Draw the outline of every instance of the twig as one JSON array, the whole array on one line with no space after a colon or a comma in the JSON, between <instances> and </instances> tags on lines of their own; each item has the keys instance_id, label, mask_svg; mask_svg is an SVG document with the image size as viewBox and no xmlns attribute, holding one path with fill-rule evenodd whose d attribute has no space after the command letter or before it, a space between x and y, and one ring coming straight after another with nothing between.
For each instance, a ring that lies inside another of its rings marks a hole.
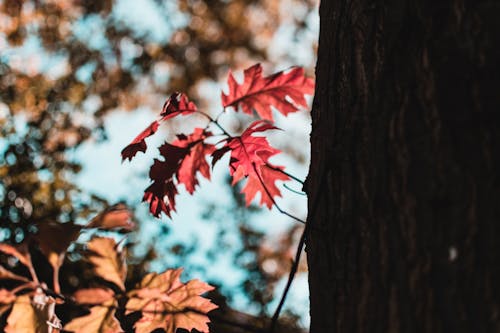
<instances>
[{"instance_id":1,"label":"twig","mask_svg":"<svg viewBox=\"0 0 500 333\"><path fill-rule=\"evenodd\" d=\"M269 333L273 333L275 329L277 322L283 306L296 273L298 269L299 264L301 255L305 241L307 224L303 231L298 246L294 262L291 268L286 286L284 290L278 306L275 311L270 323Z\"/></svg>"}]
</instances>

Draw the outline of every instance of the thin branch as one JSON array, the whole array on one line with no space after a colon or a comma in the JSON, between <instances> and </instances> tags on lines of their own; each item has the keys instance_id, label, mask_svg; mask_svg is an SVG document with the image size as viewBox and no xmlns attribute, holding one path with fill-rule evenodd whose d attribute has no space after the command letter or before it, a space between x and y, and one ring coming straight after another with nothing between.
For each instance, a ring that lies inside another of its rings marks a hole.
<instances>
[{"instance_id":1,"label":"thin branch","mask_svg":"<svg viewBox=\"0 0 500 333\"><path fill-rule=\"evenodd\" d=\"M304 181L293 175L281 169L271 165L267 163L266 162L266 166L267 166L272 169L276 171L280 172L285 175L289 177L294 180L303 185L304 183Z\"/></svg>"},{"instance_id":2,"label":"thin branch","mask_svg":"<svg viewBox=\"0 0 500 333\"><path fill-rule=\"evenodd\" d=\"M294 262L291 268L286 286L283 293L278 306L275 311L270 324L269 333L273 333L275 329L278 319L284 304L290 288L293 281L299 265L301 255L305 241L307 224L303 231L299 242Z\"/></svg>"},{"instance_id":3,"label":"thin branch","mask_svg":"<svg viewBox=\"0 0 500 333\"><path fill-rule=\"evenodd\" d=\"M306 196L306 194L305 193L300 191L300 192L296 190L291 188L285 183L284 182L283 187L292 192L299 195Z\"/></svg>"}]
</instances>

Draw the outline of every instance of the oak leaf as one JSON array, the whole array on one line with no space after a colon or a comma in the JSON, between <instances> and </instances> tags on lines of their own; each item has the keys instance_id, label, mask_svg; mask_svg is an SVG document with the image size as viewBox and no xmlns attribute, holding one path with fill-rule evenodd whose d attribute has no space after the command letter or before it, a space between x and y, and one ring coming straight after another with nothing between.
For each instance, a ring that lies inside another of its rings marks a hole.
<instances>
[{"instance_id":1,"label":"oak leaf","mask_svg":"<svg viewBox=\"0 0 500 333\"><path fill-rule=\"evenodd\" d=\"M117 286L122 290L125 290L124 282L126 277L126 270L127 268L124 259L124 252L118 251L116 242L112 238L100 237L96 237L87 242L87 248L89 251L87 258L94 266L94 271L96 275L105 280L111 282Z\"/></svg>"},{"instance_id":2,"label":"oak leaf","mask_svg":"<svg viewBox=\"0 0 500 333\"><path fill-rule=\"evenodd\" d=\"M190 194L194 193L196 185L199 183L196 177L198 172L207 179L210 179L210 168L207 162L206 157L211 155L215 151L215 146L204 142L206 138L212 135L212 133L208 132L201 128L195 128L194 132L188 136L182 135L178 135L178 139L171 144L181 147L191 148L189 152L185 157L182 162L177 173L177 179L179 183L184 184L186 189Z\"/></svg>"},{"instance_id":3,"label":"oak leaf","mask_svg":"<svg viewBox=\"0 0 500 333\"><path fill-rule=\"evenodd\" d=\"M178 135L176 140L171 144L165 143L159 147L160 155L164 157L164 160L155 159L149 173L149 176L153 182L145 191L143 201L150 203L150 212L158 218L162 211L170 218L171 212L175 210L175 198L178 193L177 188L178 184L183 184L188 192L192 194L198 184L197 174L199 173L206 178L210 179L210 169L206 159L215 149L214 145L206 143L204 140L213 134L200 128L195 128L194 132L189 135Z\"/></svg>"},{"instance_id":4,"label":"oak leaf","mask_svg":"<svg viewBox=\"0 0 500 333\"><path fill-rule=\"evenodd\" d=\"M193 102L189 101L187 96L184 93L174 92L165 102L161 112L160 116L162 116L162 121L167 119L172 118L178 115L185 115L193 113L197 111L197 107Z\"/></svg>"},{"instance_id":5,"label":"oak leaf","mask_svg":"<svg viewBox=\"0 0 500 333\"><path fill-rule=\"evenodd\" d=\"M150 169L149 176L153 182L145 191L143 201L150 203L150 211L156 218L163 212L170 217L171 215L171 211L175 211L175 197L178 192L173 177L178 170L183 160L189 152L189 148L175 146L165 142L163 145L159 147L160 153L166 160L162 161L154 158L154 163Z\"/></svg>"},{"instance_id":6,"label":"oak leaf","mask_svg":"<svg viewBox=\"0 0 500 333\"><path fill-rule=\"evenodd\" d=\"M23 295L17 297L13 305L12 310L7 319L7 325L5 328L5 333L17 333L21 332L26 333L49 333L53 332L53 328L46 323L51 321L51 317L49 314L50 307L38 308L33 306L31 298L29 295Z\"/></svg>"},{"instance_id":7,"label":"oak leaf","mask_svg":"<svg viewBox=\"0 0 500 333\"><path fill-rule=\"evenodd\" d=\"M154 134L158 129L161 122L179 115L186 115L197 111L197 107L193 102L189 101L187 96L182 93L174 92L166 101L160 114L160 119L154 121L138 135L133 139L131 143L124 148L121 153L123 161L127 159L130 161L139 151L146 152L147 146L145 139Z\"/></svg>"},{"instance_id":8,"label":"oak leaf","mask_svg":"<svg viewBox=\"0 0 500 333\"><path fill-rule=\"evenodd\" d=\"M148 137L154 134L158 129L159 125L159 121L154 121L145 129L141 133L135 137L129 145L128 145L121 151L122 161L126 159L132 160L132 159L139 151L144 152L146 151L147 147L145 140Z\"/></svg>"},{"instance_id":9,"label":"oak leaf","mask_svg":"<svg viewBox=\"0 0 500 333\"><path fill-rule=\"evenodd\" d=\"M110 299L98 306L94 306L90 308L90 313L87 315L75 318L64 326L64 330L76 333L117 333L124 332L115 316L115 309L117 306L116 300Z\"/></svg>"},{"instance_id":10,"label":"oak leaf","mask_svg":"<svg viewBox=\"0 0 500 333\"><path fill-rule=\"evenodd\" d=\"M261 197L260 203L267 206L270 209L274 203L274 197L282 195L276 185L276 181L286 181L290 179L287 175L282 172L283 167L271 164L268 160L273 156L281 152L277 149L271 147L265 137L255 136L253 134L277 128L265 121L256 121L249 126L239 137L233 137L226 140L225 145L213 154L214 160L219 159L227 151L231 151L230 165L230 173L233 178L232 184L235 184L244 178L249 178L241 192L245 194L246 205L248 206L257 194L260 193Z\"/></svg>"},{"instance_id":11,"label":"oak leaf","mask_svg":"<svg viewBox=\"0 0 500 333\"><path fill-rule=\"evenodd\" d=\"M212 286L198 280L191 280L185 284L180 281L181 269L174 270L168 270L160 274L152 273L146 275L136 289L128 293L129 299L126 305L126 312L129 313L138 311L142 311L142 317L135 323L134 327L137 333L148 333L156 329L163 329L168 333L174 333L179 328L183 328L189 331L195 329L201 332L208 332L208 325L209 319L206 314L218 307L217 306L199 295L214 289Z\"/></svg>"},{"instance_id":12,"label":"oak leaf","mask_svg":"<svg viewBox=\"0 0 500 333\"><path fill-rule=\"evenodd\" d=\"M304 95L312 95L314 92L314 81L304 76L304 69L295 66L287 71L282 71L266 77L262 77L262 68L260 64L257 64L244 71L244 82L239 85L230 71L228 77L229 94L221 93L221 99L224 107L233 107L237 111L240 106L244 113L251 114L254 109L262 119L273 120L272 110L271 106L275 107L279 112L286 116L289 113L298 111L300 107L307 107L307 103Z\"/></svg>"}]
</instances>

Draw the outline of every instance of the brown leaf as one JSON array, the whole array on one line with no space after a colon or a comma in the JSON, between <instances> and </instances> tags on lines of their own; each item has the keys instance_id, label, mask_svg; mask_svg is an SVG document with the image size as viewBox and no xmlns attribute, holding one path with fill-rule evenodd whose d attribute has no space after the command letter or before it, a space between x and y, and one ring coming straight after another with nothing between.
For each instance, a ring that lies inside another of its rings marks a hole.
<instances>
[{"instance_id":1,"label":"brown leaf","mask_svg":"<svg viewBox=\"0 0 500 333\"><path fill-rule=\"evenodd\" d=\"M89 228L98 228L106 230L117 229L132 230L135 226L131 220L132 214L126 205L122 204L116 204L106 209L100 213L91 220L86 227Z\"/></svg>"},{"instance_id":2,"label":"brown leaf","mask_svg":"<svg viewBox=\"0 0 500 333\"><path fill-rule=\"evenodd\" d=\"M45 223L37 225L38 229L38 233L36 237L41 251L47 258L52 267L56 270L62 265L67 248L72 242L78 238L82 227L71 223L58 223L52 222L50 223Z\"/></svg>"},{"instance_id":3,"label":"brown leaf","mask_svg":"<svg viewBox=\"0 0 500 333\"><path fill-rule=\"evenodd\" d=\"M64 330L76 333L113 333L124 332L115 316L115 310L117 303L114 299L110 299L102 304L102 306L94 306L90 308L90 313L87 315L73 319L69 323L64 326Z\"/></svg>"},{"instance_id":4,"label":"brown leaf","mask_svg":"<svg viewBox=\"0 0 500 333\"><path fill-rule=\"evenodd\" d=\"M107 288L90 288L88 289L78 289L73 296L76 302L83 304L101 304L113 299L114 297L114 293L111 289Z\"/></svg>"},{"instance_id":5,"label":"brown leaf","mask_svg":"<svg viewBox=\"0 0 500 333\"><path fill-rule=\"evenodd\" d=\"M209 317L205 314L217 308L217 306L199 295L204 293L213 289L213 287L205 283L198 280L192 280L185 284L180 281L180 277L182 269L168 270L160 274L154 273L150 273L144 277L137 289L133 290L128 294L129 300L126 305L127 313L138 311L142 311L142 317L135 323L134 327L137 333L148 333L159 328L163 329L168 333L174 333L179 328L183 328L189 330L195 329L201 332L208 332Z\"/></svg>"},{"instance_id":6,"label":"brown leaf","mask_svg":"<svg viewBox=\"0 0 500 333\"><path fill-rule=\"evenodd\" d=\"M49 307L48 306L42 309L38 309L33 306L29 295L21 295L23 296L18 296L14 304L11 312L7 320L7 325L5 328L5 333L48 333L52 332L52 328L47 323L50 318L48 312Z\"/></svg>"},{"instance_id":7,"label":"brown leaf","mask_svg":"<svg viewBox=\"0 0 500 333\"><path fill-rule=\"evenodd\" d=\"M118 286L121 290L125 290L124 282L126 275L126 266L123 253L117 251L117 245L113 238L96 237L87 243L87 248L91 251L88 256L89 261L94 265L94 271L96 275Z\"/></svg>"}]
</instances>

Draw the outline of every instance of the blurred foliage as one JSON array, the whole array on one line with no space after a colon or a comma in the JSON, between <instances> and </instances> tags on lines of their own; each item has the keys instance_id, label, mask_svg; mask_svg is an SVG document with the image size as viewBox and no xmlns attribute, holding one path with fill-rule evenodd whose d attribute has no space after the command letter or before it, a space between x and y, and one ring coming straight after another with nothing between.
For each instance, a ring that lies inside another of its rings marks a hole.
<instances>
[{"instance_id":1,"label":"blurred foliage","mask_svg":"<svg viewBox=\"0 0 500 333\"><path fill-rule=\"evenodd\" d=\"M123 16L117 14L117 6L123 1L103 0L35 0L31 1L5 0L0 3L0 238L11 243L21 243L28 233L37 233L37 225L50 222L84 221L108 205L105 199L79 189L72 180L82 167L67 158L67 152L77 149L86 140L105 140L104 115L115 109L132 110L139 106L149 105L156 110L172 91L184 91L196 100L198 96L198 84L206 79L217 81L226 75L228 70L242 68L254 63L269 61L269 49L276 32L285 20L293 26L293 33L296 37L308 29L306 18L309 13L316 10L316 0L204 0L150 1L163 21L162 26L156 27L162 37L127 21ZM234 205L241 213L232 219L239 222L239 237L242 245L235 258L235 264L249 271L249 277L244 286L252 300L263 308L272 298L273 284L286 273L289 257L275 255L291 244L284 240L280 248L262 250L263 235L244 222L250 213L236 191ZM154 251L148 251L145 257L136 259L132 272L142 272L149 261L155 257ZM179 244L170 251L181 258L189 253L189 246ZM82 268L73 267L66 283L73 284ZM295 228L286 238L293 239L296 234ZM289 62L294 63L294 54L287 54ZM268 256L278 262L270 265ZM281 266L278 270L269 268L275 265ZM148 16L137 19L147 21ZM293 8L299 8L295 16Z\"/></svg>"}]
</instances>

